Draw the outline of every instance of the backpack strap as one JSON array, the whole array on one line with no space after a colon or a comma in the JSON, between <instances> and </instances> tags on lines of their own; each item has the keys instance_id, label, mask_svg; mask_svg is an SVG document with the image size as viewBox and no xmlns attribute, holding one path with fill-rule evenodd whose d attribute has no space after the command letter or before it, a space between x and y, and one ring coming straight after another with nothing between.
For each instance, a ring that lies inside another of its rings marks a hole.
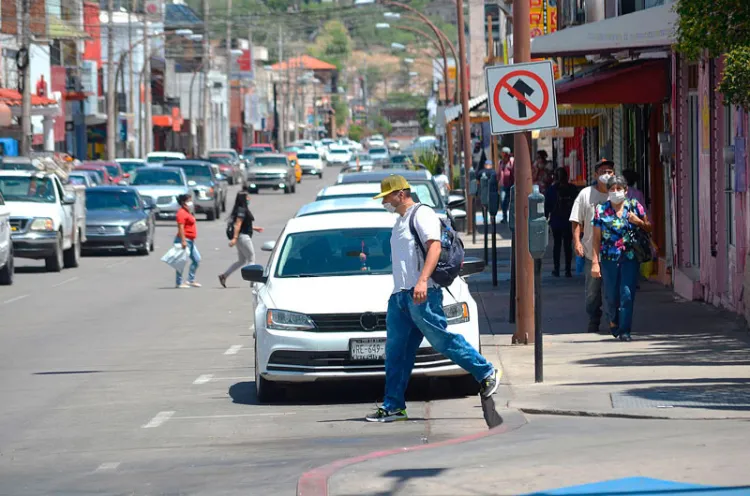
<instances>
[{"instance_id":1,"label":"backpack strap","mask_svg":"<svg viewBox=\"0 0 750 496\"><path fill-rule=\"evenodd\" d=\"M416 230L415 223L415 218L418 208L422 206L422 204L417 204L414 209L414 212L410 215L409 224L409 228L417 246L418 246L423 255L423 259L426 259L426 250L420 239Z\"/></svg>"}]
</instances>

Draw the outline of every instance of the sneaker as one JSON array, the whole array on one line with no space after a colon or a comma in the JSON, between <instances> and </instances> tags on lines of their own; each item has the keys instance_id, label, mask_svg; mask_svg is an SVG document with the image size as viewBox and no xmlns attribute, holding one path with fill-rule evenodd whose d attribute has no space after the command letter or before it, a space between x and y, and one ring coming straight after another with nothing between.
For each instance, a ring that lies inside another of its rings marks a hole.
<instances>
[{"instance_id":1,"label":"sneaker","mask_svg":"<svg viewBox=\"0 0 750 496\"><path fill-rule=\"evenodd\" d=\"M619 340L621 341L628 342L632 341L632 337L631 337L630 333L621 333L619 336Z\"/></svg>"},{"instance_id":2,"label":"sneaker","mask_svg":"<svg viewBox=\"0 0 750 496\"><path fill-rule=\"evenodd\" d=\"M225 289L226 287L226 282L227 278L224 274L220 274L218 277L220 283Z\"/></svg>"},{"instance_id":3,"label":"sneaker","mask_svg":"<svg viewBox=\"0 0 750 496\"><path fill-rule=\"evenodd\" d=\"M560 271L558 270L553 270L552 272L552 276L555 277L560 277Z\"/></svg>"},{"instance_id":4,"label":"sneaker","mask_svg":"<svg viewBox=\"0 0 750 496\"><path fill-rule=\"evenodd\" d=\"M487 398L493 395L497 390L499 386L498 377L499 379L499 374L497 369L495 369L492 374L487 377L481 381L480 388L480 394L483 398Z\"/></svg>"},{"instance_id":5,"label":"sneaker","mask_svg":"<svg viewBox=\"0 0 750 496\"><path fill-rule=\"evenodd\" d=\"M379 422L384 423L409 420L405 409L401 409L390 412L379 406L376 411L372 414L366 416L365 420L369 422Z\"/></svg>"},{"instance_id":6,"label":"sneaker","mask_svg":"<svg viewBox=\"0 0 750 496\"><path fill-rule=\"evenodd\" d=\"M198 283L193 281L194 282L189 282L187 283L189 287L198 288L202 287L200 286L202 285Z\"/></svg>"},{"instance_id":7,"label":"sneaker","mask_svg":"<svg viewBox=\"0 0 750 496\"><path fill-rule=\"evenodd\" d=\"M187 283L183 283L181 284L176 286L177 289L189 289L190 287Z\"/></svg>"}]
</instances>

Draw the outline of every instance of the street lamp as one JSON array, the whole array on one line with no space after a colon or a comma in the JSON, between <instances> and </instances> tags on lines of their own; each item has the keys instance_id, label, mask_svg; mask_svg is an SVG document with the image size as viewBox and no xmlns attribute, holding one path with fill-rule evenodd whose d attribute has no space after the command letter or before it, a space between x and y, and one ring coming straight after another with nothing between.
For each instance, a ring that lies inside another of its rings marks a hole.
<instances>
[{"instance_id":1,"label":"street lamp","mask_svg":"<svg viewBox=\"0 0 750 496\"><path fill-rule=\"evenodd\" d=\"M386 23L377 23L376 25L376 29L388 29L390 28L390 24Z\"/></svg>"},{"instance_id":2,"label":"street lamp","mask_svg":"<svg viewBox=\"0 0 750 496\"><path fill-rule=\"evenodd\" d=\"M385 12L384 15L385 18L390 19L399 19L401 18L401 14L400 13L392 12Z\"/></svg>"},{"instance_id":3,"label":"street lamp","mask_svg":"<svg viewBox=\"0 0 750 496\"><path fill-rule=\"evenodd\" d=\"M396 50L402 51L407 49L406 48L404 44L394 42L392 43L391 44L391 49Z\"/></svg>"}]
</instances>

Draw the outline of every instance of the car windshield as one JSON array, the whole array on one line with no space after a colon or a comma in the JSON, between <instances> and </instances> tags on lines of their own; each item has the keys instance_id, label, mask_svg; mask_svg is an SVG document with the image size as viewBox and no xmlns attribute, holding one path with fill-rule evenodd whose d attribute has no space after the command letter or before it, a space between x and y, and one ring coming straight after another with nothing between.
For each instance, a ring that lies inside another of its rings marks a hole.
<instances>
[{"instance_id":1,"label":"car windshield","mask_svg":"<svg viewBox=\"0 0 750 496\"><path fill-rule=\"evenodd\" d=\"M392 157L391 158L391 162L395 164L405 163L407 162L411 162L411 159L406 155L397 155Z\"/></svg>"},{"instance_id":2,"label":"car windshield","mask_svg":"<svg viewBox=\"0 0 750 496\"><path fill-rule=\"evenodd\" d=\"M254 161L254 165L259 167L268 166L287 166L287 157L255 157Z\"/></svg>"},{"instance_id":3,"label":"car windshield","mask_svg":"<svg viewBox=\"0 0 750 496\"><path fill-rule=\"evenodd\" d=\"M117 166L113 165L106 164L105 167L106 168L109 175L114 178L115 177L119 176L119 171Z\"/></svg>"},{"instance_id":4,"label":"car windshield","mask_svg":"<svg viewBox=\"0 0 750 496\"><path fill-rule=\"evenodd\" d=\"M185 173L188 179L200 184L206 184L212 181L212 177L211 172L208 166L198 165L181 164L179 166Z\"/></svg>"},{"instance_id":5,"label":"car windshield","mask_svg":"<svg viewBox=\"0 0 750 496\"><path fill-rule=\"evenodd\" d=\"M86 181L84 176L70 175L69 175L68 179L68 183L74 185L87 185Z\"/></svg>"},{"instance_id":6,"label":"car windshield","mask_svg":"<svg viewBox=\"0 0 750 496\"><path fill-rule=\"evenodd\" d=\"M96 189L90 189L86 191L86 210L117 210L124 211L139 210L141 206L135 193L131 191L126 192L120 191L104 191L98 188Z\"/></svg>"},{"instance_id":7,"label":"car windshield","mask_svg":"<svg viewBox=\"0 0 750 496\"><path fill-rule=\"evenodd\" d=\"M370 154L388 154L387 149L383 148L371 148L369 151Z\"/></svg>"},{"instance_id":8,"label":"car windshield","mask_svg":"<svg viewBox=\"0 0 750 496\"><path fill-rule=\"evenodd\" d=\"M289 147L285 147L284 150L286 152L296 152L302 149L300 148L302 147L294 146L287 146Z\"/></svg>"},{"instance_id":9,"label":"car windshield","mask_svg":"<svg viewBox=\"0 0 750 496\"><path fill-rule=\"evenodd\" d=\"M0 177L0 191L7 202L17 201L43 203L55 203L54 185L51 179L47 178L27 177L7 177Z\"/></svg>"},{"instance_id":10,"label":"car windshield","mask_svg":"<svg viewBox=\"0 0 750 496\"><path fill-rule=\"evenodd\" d=\"M159 163L177 160L179 160L182 158L172 156L154 155L147 157L147 163Z\"/></svg>"},{"instance_id":11,"label":"car windshield","mask_svg":"<svg viewBox=\"0 0 750 496\"><path fill-rule=\"evenodd\" d=\"M226 164L231 162L232 161L232 157L228 155L213 155L208 157L209 162L217 164Z\"/></svg>"},{"instance_id":12,"label":"car windshield","mask_svg":"<svg viewBox=\"0 0 750 496\"><path fill-rule=\"evenodd\" d=\"M330 153L335 154L347 154L348 152L347 150L339 149L334 149L330 150Z\"/></svg>"},{"instance_id":13,"label":"car windshield","mask_svg":"<svg viewBox=\"0 0 750 496\"><path fill-rule=\"evenodd\" d=\"M144 166L143 162L137 161L122 161L124 162L119 162L120 166L125 173L132 173L136 168Z\"/></svg>"},{"instance_id":14,"label":"car windshield","mask_svg":"<svg viewBox=\"0 0 750 496\"><path fill-rule=\"evenodd\" d=\"M340 276L378 274L390 274L392 269L390 248L391 228L384 227L329 230L289 234L284 241L276 268L275 278Z\"/></svg>"},{"instance_id":15,"label":"car windshield","mask_svg":"<svg viewBox=\"0 0 750 496\"><path fill-rule=\"evenodd\" d=\"M254 154L264 153L267 151L271 151L260 148L248 148L243 151L243 155L245 156L256 155Z\"/></svg>"},{"instance_id":16,"label":"car windshield","mask_svg":"<svg viewBox=\"0 0 750 496\"><path fill-rule=\"evenodd\" d=\"M132 185L148 185L171 186L176 186L183 185L182 178L178 172L170 170L166 170L158 168L136 170L135 177L132 182Z\"/></svg>"},{"instance_id":17,"label":"car windshield","mask_svg":"<svg viewBox=\"0 0 750 496\"><path fill-rule=\"evenodd\" d=\"M32 171L37 171L40 170L33 165L34 164L28 163L22 163L4 162L0 164L0 170L9 170Z\"/></svg>"},{"instance_id":18,"label":"car windshield","mask_svg":"<svg viewBox=\"0 0 750 496\"><path fill-rule=\"evenodd\" d=\"M320 158L319 154L315 153L300 153L297 155L299 159L318 159Z\"/></svg>"}]
</instances>

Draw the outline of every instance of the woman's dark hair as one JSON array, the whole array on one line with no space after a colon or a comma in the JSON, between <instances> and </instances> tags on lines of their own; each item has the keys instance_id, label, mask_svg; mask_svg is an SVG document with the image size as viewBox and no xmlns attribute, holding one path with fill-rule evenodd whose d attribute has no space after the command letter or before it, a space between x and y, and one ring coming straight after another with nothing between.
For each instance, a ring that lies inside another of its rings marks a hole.
<instances>
[{"instance_id":1,"label":"woman's dark hair","mask_svg":"<svg viewBox=\"0 0 750 496\"><path fill-rule=\"evenodd\" d=\"M547 154L546 150L538 150L537 153L542 159L546 161L548 158L548 152Z\"/></svg>"},{"instance_id":2,"label":"woman's dark hair","mask_svg":"<svg viewBox=\"0 0 750 496\"><path fill-rule=\"evenodd\" d=\"M443 174L444 171L442 167L441 166L437 166L435 170L437 176L438 175Z\"/></svg>"},{"instance_id":3,"label":"woman's dark hair","mask_svg":"<svg viewBox=\"0 0 750 496\"><path fill-rule=\"evenodd\" d=\"M247 204L248 192L244 189L239 191L236 195L234 205L232 209L232 217L235 217L239 211L247 209Z\"/></svg>"},{"instance_id":4,"label":"woman's dark hair","mask_svg":"<svg viewBox=\"0 0 750 496\"><path fill-rule=\"evenodd\" d=\"M569 175L567 170L563 167L558 167L560 168L555 169L554 175L555 174L557 180L561 183L566 183L569 179Z\"/></svg>"},{"instance_id":5,"label":"woman's dark hair","mask_svg":"<svg viewBox=\"0 0 750 496\"><path fill-rule=\"evenodd\" d=\"M622 175L627 181L629 186L633 186L639 181L640 177L637 171L631 169L627 169L622 171Z\"/></svg>"},{"instance_id":6,"label":"woman's dark hair","mask_svg":"<svg viewBox=\"0 0 750 496\"><path fill-rule=\"evenodd\" d=\"M628 187L628 183L626 179L621 175L616 175L609 178L607 185L607 190L611 190L613 186L620 186L627 191Z\"/></svg>"},{"instance_id":7,"label":"woman's dark hair","mask_svg":"<svg viewBox=\"0 0 750 496\"><path fill-rule=\"evenodd\" d=\"M182 194L177 197L177 200L179 205L184 206L191 197L191 195L189 194Z\"/></svg>"}]
</instances>

